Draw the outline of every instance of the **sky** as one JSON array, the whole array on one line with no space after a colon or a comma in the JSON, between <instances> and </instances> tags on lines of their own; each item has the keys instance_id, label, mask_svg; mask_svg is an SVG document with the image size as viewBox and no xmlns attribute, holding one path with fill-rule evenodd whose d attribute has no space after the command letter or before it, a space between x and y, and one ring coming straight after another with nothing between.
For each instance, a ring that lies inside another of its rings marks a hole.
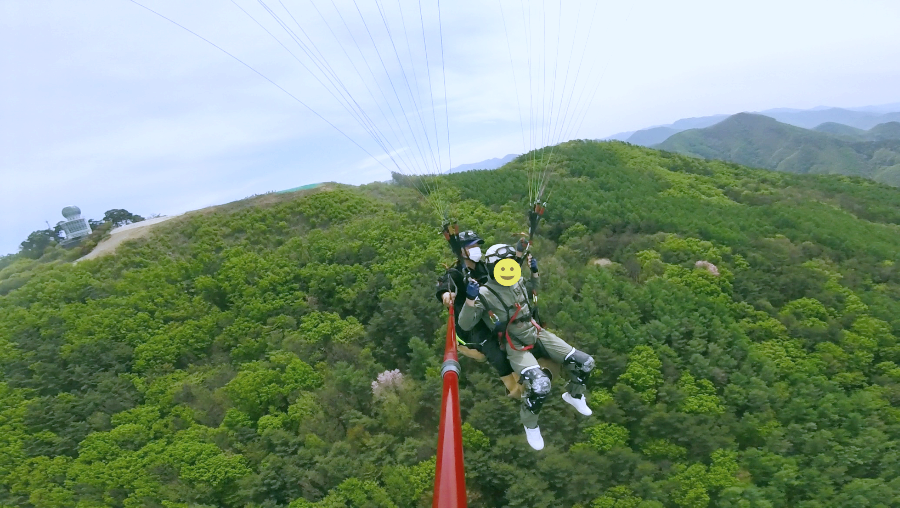
<instances>
[{"instance_id":1,"label":"sky","mask_svg":"<svg viewBox=\"0 0 900 508\"><path fill-rule=\"evenodd\" d=\"M60 222L62 207L77 204L88 218L101 219L106 210L120 207L141 215L172 214L326 180L357 185L390 178L391 171L414 173L445 171L453 166L530 150L570 139L594 139L690 117L774 108L855 107L900 102L900 3L893 0L723 2L719 0L656 1L496 0L413 1L409 0L138 0L96 0L91 2L0 0L0 255L14 252L30 232Z\"/></svg>"}]
</instances>

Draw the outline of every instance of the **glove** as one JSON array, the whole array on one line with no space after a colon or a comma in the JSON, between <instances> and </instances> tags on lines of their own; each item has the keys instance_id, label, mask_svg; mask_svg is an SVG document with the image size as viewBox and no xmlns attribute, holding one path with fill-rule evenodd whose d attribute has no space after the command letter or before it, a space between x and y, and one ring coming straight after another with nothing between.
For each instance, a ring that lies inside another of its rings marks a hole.
<instances>
[{"instance_id":1,"label":"glove","mask_svg":"<svg viewBox=\"0 0 900 508\"><path fill-rule=\"evenodd\" d=\"M538 266L537 261L534 257L530 257L530 268L532 273L537 273L538 271Z\"/></svg>"},{"instance_id":2,"label":"glove","mask_svg":"<svg viewBox=\"0 0 900 508\"><path fill-rule=\"evenodd\" d=\"M516 249L517 253L521 253L525 251L528 245L528 241L523 237L518 240L515 246L515 251Z\"/></svg>"},{"instance_id":3,"label":"glove","mask_svg":"<svg viewBox=\"0 0 900 508\"><path fill-rule=\"evenodd\" d=\"M478 297L480 288L477 282L470 279L466 288L466 295L469 300L474 300Z\"/></svg>"}]
</instances>

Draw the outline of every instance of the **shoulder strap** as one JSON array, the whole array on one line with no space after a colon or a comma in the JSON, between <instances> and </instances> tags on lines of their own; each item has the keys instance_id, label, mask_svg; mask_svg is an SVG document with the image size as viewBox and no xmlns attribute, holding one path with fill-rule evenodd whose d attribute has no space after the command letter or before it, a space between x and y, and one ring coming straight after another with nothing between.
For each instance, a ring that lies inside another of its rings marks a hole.
<instances>
[{"instance_id":1,"label":"shoulder strap","mask_svg":"<svg viewBox=\"0 0 900 508\"><path fill-rule=\"evenodd\" d=\"M479 284L484 285L489 279L489 274L485 264L482 262L476 263L476 267L473 271L473 274Z\"/></svg>"},{"instance_id":2,"label":"shoulder strap","mask_svg":"<svg viewBox=\"0 0 900 508\"><path fill-rule=\"evenodd\" d=\"M508 307L504 301L494 289L487 285L481 287L483 287L490 291L501 304L503 306L506 313L506 318L509 319L510 313L510 307Z\"/></svg>"},{"instance_id":3,"label":"shoulder strap","mask_svg":"<svg viewBox=\"0 0 900 508\"><path fill-rule=\"evenodd\" d=\"M527 287L524 282L523 278L517 282L523 293L525 304L528 309L529 315L534 316L533 310L528 296L529 294Z\"/></svg>"},{"instance_id":4,"label":"shoulder strap","mask_svg":"<svg viewBox=\"0 0 900 508\"><path fill-rule=\"evenodd\" d=\"M511 307L507 305L505 301L501 298L497 292L493 290L489 285L485 285L481 286L489 290L498 300L504 308L507 313L507 319L511 314ZM528 308L529 315L533 315L533 314L530 302L528 300L528 293L527 289L521 279L516 284L522 289L524 297L526 307Z\"/></svg>"}]
</instances>

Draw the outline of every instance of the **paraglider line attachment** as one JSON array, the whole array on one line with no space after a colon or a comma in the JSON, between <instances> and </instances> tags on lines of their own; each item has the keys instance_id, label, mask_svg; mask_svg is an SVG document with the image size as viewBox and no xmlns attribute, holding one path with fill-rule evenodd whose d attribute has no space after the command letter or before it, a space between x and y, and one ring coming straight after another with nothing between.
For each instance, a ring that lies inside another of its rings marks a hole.
<instances>
[{"instance_id":1,"label":"paraglider line attachment","mask_svg":"<svg viewBox=\"0 0 900 508\"><path fill-rule=\"evenodd\" d=\"M448 222L443 225L443 235L447 241L453 253L459 260L462 264L462 246L459 237L459 226L457 222L450 223Z\"/></svg>"},{"instance_id":2,"label":"paraglider line attachment","mask_svg":"<svg viewBox=\"0 0 900 508\"><path fill-rule=\"evenodd\" d=\"M455 220L445 219L442 231L444 237L448 243L453 253L457 258L459 264L462 268L464 284L468 280L469 274L468 269L462 257L462 247L459 238L459 225ZM458 293L459 289L456 286L451 276L450 281L453 286L454 293Z\"/></svg>"}]
</instances>

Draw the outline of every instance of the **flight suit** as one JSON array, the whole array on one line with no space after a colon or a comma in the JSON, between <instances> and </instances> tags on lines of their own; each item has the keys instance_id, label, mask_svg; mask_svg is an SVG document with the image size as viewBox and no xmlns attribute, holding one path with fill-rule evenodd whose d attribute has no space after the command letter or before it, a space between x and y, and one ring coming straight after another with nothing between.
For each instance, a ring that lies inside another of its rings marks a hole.
<instances>
[{"instance_id":1,"label":"flight suit","mask_svg":"<svg viewBox=\"0 0 900 508\"><path fill-rule=\"evenodd\" d=\"M533 369L540 369L539 363L528 346L541 345L544 353L552 360L566 366L574 364L570 359L577 350L556 335L541 327L533 320L526 287L522 278L518 282L510 286L503 286L492 279L479 288L479 296L472 305L466 304L459 315L459 326L464 330L471 330L482 322L493 329L495 324L488 311L494 314L500 323L508 323L501 340L508 359L513 369L524 377L526 372ZM519 414L523 424L528 428L538 427L538 415L523 404ZM573 376L569 384L569 392L572 396L579 397L583 395L586 389L582 381ZM592 358L586 371L593 367ZM585 365L573 365L578 370Z\"/></svg>"}]
</instances>

